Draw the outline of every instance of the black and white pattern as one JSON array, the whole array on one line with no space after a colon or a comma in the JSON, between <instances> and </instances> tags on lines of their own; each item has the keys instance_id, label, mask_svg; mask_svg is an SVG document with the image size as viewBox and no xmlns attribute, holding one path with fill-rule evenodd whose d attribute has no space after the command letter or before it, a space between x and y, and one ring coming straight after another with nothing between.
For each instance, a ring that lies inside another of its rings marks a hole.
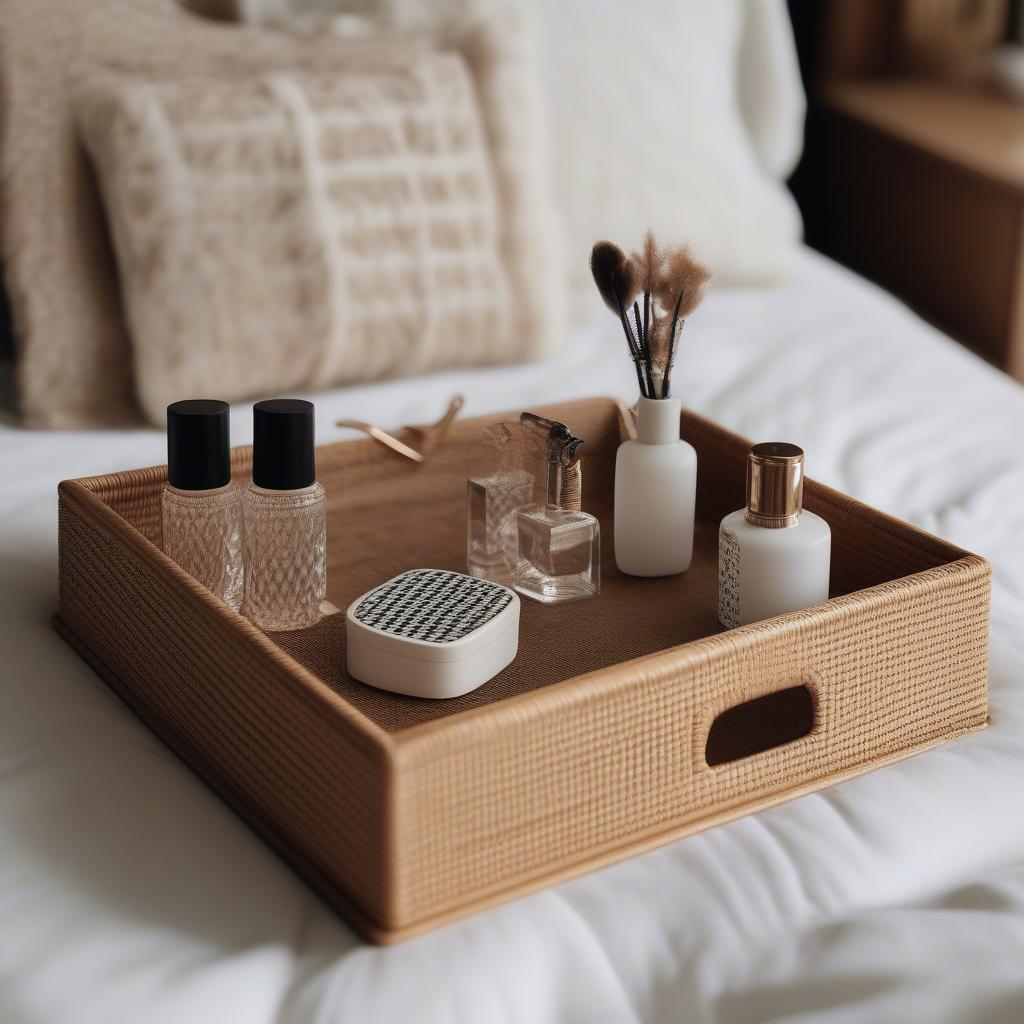
<instances>
[{"instance_id":1,"label":"black and white pattern","mask_svg":"<svg viewBox=\"0 0 1024 1024\"><path fill-rule=\"evenodd\" d=\"M352 614L357 621L380 631L414 640L440 644L452 643L470 634L504 611L514 599L514 595L507 589L486 580L474 578L443 570L414 570L396 577L369 594L357 606Z\"/></svg>"},{"instance_id":2,"label":"black and white pattern","mask_svg":"<svg viewBox=\"0 0 1024 1024\"><path fill-rule=\"evenodd\" d=\"M720 530L719 557L719 622L727 628L734 628L739 625L740 605L740 544L735 532L723 526Z\"/></svg>"}]
</instances>

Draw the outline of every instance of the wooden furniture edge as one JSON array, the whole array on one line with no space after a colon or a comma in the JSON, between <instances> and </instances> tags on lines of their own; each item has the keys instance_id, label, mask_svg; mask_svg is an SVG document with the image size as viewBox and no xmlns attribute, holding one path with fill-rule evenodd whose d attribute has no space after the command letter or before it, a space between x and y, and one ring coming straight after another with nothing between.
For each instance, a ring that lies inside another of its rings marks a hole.
<instances>
[{"instance_id":1,"label":"wooden furniture edge","mask_svg":"<svg viewBox=\"0 0 1024 1024\"><path fill-rule=\"evenodd\" d=\"M913 126L908 130L909 119L902 120L875 113L878 94L888 89L905 92L915 89L930 89L938 99L946 92L953 103L1001 104L1012 108L1012 101L1002 100L996 95L946 84L896 78L842 80L826 84L821 91L821 101L829 113L849 120L921 155L958 170L987 185L1019 197L1024 195L1024 174L1017 168L1009 169L999 160L989 160L970 151L943 142Z\"/></svg>"}]
</instances>

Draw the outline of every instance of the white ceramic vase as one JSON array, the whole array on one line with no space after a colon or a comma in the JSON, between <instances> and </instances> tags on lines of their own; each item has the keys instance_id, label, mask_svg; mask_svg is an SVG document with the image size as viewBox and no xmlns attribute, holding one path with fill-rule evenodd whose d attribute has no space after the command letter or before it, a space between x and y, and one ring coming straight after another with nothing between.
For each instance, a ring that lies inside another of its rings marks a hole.
<instances>
[{"instance_id":1,"label":"white ceramic vase","mask_svg":"<svg viewBox=\"0 0 1024 1024\"><path fill-rule=\"evenodd\" d=\"M680 401L676 399L640 399L637 408L637 439L623 442L617 453L615 483L614 536L615 557L618 568L628 575L652 577L680 574L688 569L692 560L697 468L697 455L693 447L680 438Z\"/></svg>"}]
</instances>

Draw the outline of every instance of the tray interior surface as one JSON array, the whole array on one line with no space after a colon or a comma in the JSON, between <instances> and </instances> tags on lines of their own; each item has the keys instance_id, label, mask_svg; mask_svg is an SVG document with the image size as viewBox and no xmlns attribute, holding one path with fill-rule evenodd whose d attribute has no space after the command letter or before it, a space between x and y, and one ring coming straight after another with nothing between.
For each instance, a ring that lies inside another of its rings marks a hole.
<instances>
[{"instance_id":1,"label":"tray interior surface","mask_svg":"<svg viewBox=\"0 0 1024 1024\"><path fill-rule=\"evenodd\" d=\"M346 672L344 615L331 615L310 629L284 634L270 634L272 639L375 723L392 732L500 700L722 631L717 621L717 524L701 520L696 533L694 563L686 576L640 581L624 576L614 567L610 502L602 498L588 509L601 520L602 590L595 598L553 606L522 599L519 652L514 662L482 687L458 699L434 701L383 693L354 681ZM465 536L457 515L464 514L464 501L452 504L449 524L427 543L413 543L407 539L418 523L402 509L385 508L376 510L404 535L390 548L388 561L396 566L382 575L378 564L361 571L346 560L343 535L351 529L351 518L332 515L329 543L339 561L329 573L328 600L342 609L374 585L405 569L428 566L465 572Z\"/></svg>"},{"instance_id":2,"label":"tray interior surface","mask_svg":"<svg viewBox=\"0 0 1024 1024\"><path fill-rule=\"evenodd\" d=\"M614 459L620 439L618 415L612 402L599 413L569 424L585 438L584 508L601 522L602 589L596 598L547 606L522 599L519 654L512 664L488 683L459 699L434 701L383 693L353 680L346 672L344 615L329 616L308 630L272 635L273 640L384 730L395 731L448 716L718 632L717 611L717 523L703 517L698 523L693 567L685 575L644 581L621 574L614 563L612 514ZM466 423L443 450L418 468L381 448L375 453L379 476L346 487L350 467L344 446L326 450L317 469L328 492L328 600L342 610L373 586L408 568L435 567L466 572L466 476L485 469L488 457L482 429Z\"/></svg>"},{"instance_id":3,"label":"tray interior surface","mask_svg":"<svg viewBox=\"0 0 1024 1024\"><path fill-rule=\"evenodd\" d=\"M573 677L723 632L717 618L718 578L718 526L721 516L742 504L745 443L728 444L731 473L720 453L713 458L716 471L701 470L693 565L684 575L654 579L627 577L615 567L612 514L614 463L623 428L615 402L581 404L570 426L587 440L584 467L584 508L599 519L601 526L602 588L597 597L555 606L522 599L519 654L513 663L495 678L460 699L433 701L384 693L353 680L346 672L344 615L329 616L309 630L271 636L279 645L383 729L393 732L493 703ZM435 567L466 571L466 476L486 459L482 428L467 422L437 457L418 467L379 448L373 452L376 477L351 483L351 452L341 445L325 451L320 474L329 495L329 556L328 599L342 610L363 593L393 575L413 567ZM833 575L832 597L883 580L842 566L843 536L840 528L838 570Z\"/></svg>"},{"instance_id":4,"label":"tray interior surface","mask_svg":"<svg viewBox=\"0 0 1024 1024\"><path fill-rule=\"evenodd\" d=\"M382 692L357 682L346 673L344 614L330 615L310 629L267 636L381 729L394 733L722 632L717 620L718 524L723 515L742 505L747 442L701 419L683 414L683 433L698 449L698 503L693 562L687 574L657 579L640 579L621 575L614 562L612 511L615 454L626 429L621 407L612 400L595 399L540 411L564 420L585 440L583 508L600 519L601 531L602 589L593 599L548 606L523 598L518 658L498 676L464 697L439 702ZM371 441L344 442L318 449L317 473L328 495L328 600L343 611L364 592L407 569L426 567L466 571L466 477L487 472L492 450L486 429L502 416L457 423L442 446L419 466ZM957 549L917 531L891 531L888 518L808 480L804 504L827 517L833 529L832 598L956 559ZM122 485L99 495L144 534L159 543L159 485L126 488ZM234 453L236 479L245 483L250 455L242 448Z\"/></svg>"}]
</instances>

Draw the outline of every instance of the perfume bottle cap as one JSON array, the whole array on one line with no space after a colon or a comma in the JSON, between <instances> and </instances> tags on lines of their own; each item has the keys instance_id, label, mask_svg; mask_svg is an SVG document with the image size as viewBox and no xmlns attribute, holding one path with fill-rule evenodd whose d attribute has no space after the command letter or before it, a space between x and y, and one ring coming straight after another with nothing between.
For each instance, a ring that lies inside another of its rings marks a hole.
<instances>
[{"instance_id":1,"label":"perfume bottle cap","mask_svg":"<svg viewBox=\"0 0 1024 1024\"><path fill-rule=\"evenodd\" d=\"M581 450L584 444L583 439L574 436L566 425L529 412L523 412L520 417L520 423L527 432L544 440L544 459L546 463L546 502L548 506L573 511L581 510Z\"/></svg>"},{"instance_id":2,"label":"perfume bottle cap","mask_svg":"<svg viewBox=\"0 0 1024 1024\"><path fill-rule=\"evenodd\" d=\"M309 402L296 399L274 399L255 403L254 410L253 484L271 490L294 490L308 487L316 482L314 405Z\"/></svg>"},{"instance_id":3,"label":"perfume bottle cap","mask_svg":"<svg viewBox=\"0 0 1024 1024\"><path fill-rule=\"evenodd\" d=\"M755 444L750 450L747 463L747 520L755 525L776 528L796 525L802 508L804 453L797 445L781 442Z\"/></svg>"},{"instance_id":4,"label":"perfume bottle cap","mask_svg":"<svg viewBox=\"0 0 1024 1024\"><path fill-rule=\"evenodd\" d=\"M229 405L219 400L184 400L168 405L167 411L168 480L171 485L182 490L207 490L225 486L231 479L229 440Z\"/></svg>"}]
</instances>

